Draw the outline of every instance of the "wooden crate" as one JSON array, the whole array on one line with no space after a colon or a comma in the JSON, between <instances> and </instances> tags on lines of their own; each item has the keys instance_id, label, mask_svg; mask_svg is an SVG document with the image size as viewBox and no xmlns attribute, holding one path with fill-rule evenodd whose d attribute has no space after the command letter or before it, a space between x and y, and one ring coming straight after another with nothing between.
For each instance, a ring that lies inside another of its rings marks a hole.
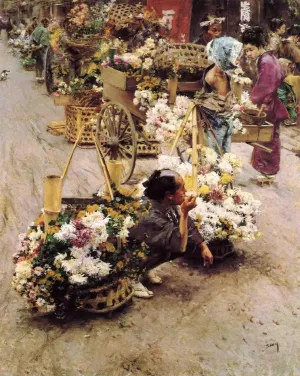
<instances>
[{"instance_id":1,"label":"wooden crate","mask_svg":"<svg viewBox=\"0 0 300 376\"><path fill-rule=\"evenodd\" d=\"M238 133L232 135L232 142L268 142L272 141L273 137L273 131L274 127L272 123L266 122L265 124L261 126L253 125L243 124L244 128L248 131L244 134Z\"/></svg>"},{"instance_id":2,"label":"wooden crate","mask_svg":"<svg viewBox=\"0 0 300 376\"><path fill-rule=\"evenodd\" d=\"M113 86L122 90L127 91L135 91L137 87L137 83L135 78L131 77L131 78L127 77L126 73L122 72L110 67L101 68L101 77L104 83L108 83Z\"/></svg>"}]
</instances>

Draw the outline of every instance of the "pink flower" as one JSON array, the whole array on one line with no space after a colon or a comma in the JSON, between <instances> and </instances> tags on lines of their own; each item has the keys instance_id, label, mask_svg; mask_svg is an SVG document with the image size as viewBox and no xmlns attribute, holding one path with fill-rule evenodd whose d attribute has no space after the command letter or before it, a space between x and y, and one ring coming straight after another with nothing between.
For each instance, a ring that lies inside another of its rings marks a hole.
<instances>
[{"instance_id":1,"label":"pink flower","mask_svg":"<svg viewBox=\"0 0 300 376\"><path fill-rule=\"evenodd\" d=\"M218 188L214 189L210 194L210 199L213 201L220 202L224 201L227 196L226 195L222 189Z\"/></svg>"},{"instance_id":2,"label":"pink flower","mask_svg":"<svg viewBox=\"0 0 300 376\"><path fill-rule=\"evenodd\" d=\"M233 199L235 204L239 205L239 203L240 205L242 201L240 197L240 196L234 196Z\"/></svg>"}]
</instances>

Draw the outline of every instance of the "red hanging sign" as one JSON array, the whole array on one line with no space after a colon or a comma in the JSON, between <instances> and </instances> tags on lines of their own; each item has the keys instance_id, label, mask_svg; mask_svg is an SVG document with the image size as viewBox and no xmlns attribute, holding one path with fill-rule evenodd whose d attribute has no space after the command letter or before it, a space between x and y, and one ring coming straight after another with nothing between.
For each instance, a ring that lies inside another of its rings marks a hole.
<instances>
[{"instance_id":1,"label":"red hanging sign","mask_svg":"<svg viewBox=\"0 0 300 376\"><path fill-rule=\"evenodd\" d=\"M190 23L191 19L192 5L192 0L147 0L147 6L154 8L158 14L164 18L169 26L171 31L171 38L178 42L188 42L189 40Z\"/></svg>"}]
</instances>

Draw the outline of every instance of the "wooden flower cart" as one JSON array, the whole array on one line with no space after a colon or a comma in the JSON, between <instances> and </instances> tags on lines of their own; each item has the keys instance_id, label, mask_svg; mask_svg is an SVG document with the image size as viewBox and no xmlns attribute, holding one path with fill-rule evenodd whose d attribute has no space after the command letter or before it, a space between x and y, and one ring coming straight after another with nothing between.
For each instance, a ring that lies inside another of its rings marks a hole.
<instances>
[{"instance_id":1,"label":"wooden flower cart","mask_svg":"<svg viewBox=\"0 0 300 376\"><path fill-rule=\"evenodd\" d=\"M142 112L133 104L134 95L137 85L136 79L127 77L125 73L109 67L101 69L104 90L103 95L107 102L102 108L97 121L96 135L103 155L106 160L111 159L118 159L122 161L122 183L127 182L131 177L134 171L137 156L144 155L156 156L160 151L159 143L145 135L143 131L143 125L146 121L146 113ZM156 62L157 66L161 66L163 61L170 66L172 65L168 59L172 50L178 53L173 55L178 57L178 67L188 64L189 66L206 67L208 63L206 58L204 47L192 44L175 43L162 48L157 55L160 56L160 60ZM177 91L195 91L199 89L200 82L178 82L177 78L173 78L169 80L168 90L169 92L169 105L174 104Z\"/></svg>"}]
</instances>

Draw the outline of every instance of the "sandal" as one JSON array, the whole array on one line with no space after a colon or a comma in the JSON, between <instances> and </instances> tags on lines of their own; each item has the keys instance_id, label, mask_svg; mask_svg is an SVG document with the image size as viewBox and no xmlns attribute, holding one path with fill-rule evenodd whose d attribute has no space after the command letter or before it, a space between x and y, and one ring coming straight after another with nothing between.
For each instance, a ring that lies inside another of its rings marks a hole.
<instances>
[{"instance_id":1,"label":"sandal","mask_svg":"<svg viewBox=\"0 0 300 376\"><path fill-rule=\"evenodd\" d=\"M261 176L257 176L256 180L258 185L262 186L266 184L271 185L275 182L275 179L276 175L259 175Z\"/></svg>"},{"instance_id":2,"label":"sandal","mask_svg":"<svg viewBox=\"0 0 300 376\"><path fill-rule=\"evenodd\" d=\"M144 279L152 284L160 285L163 282L161 277L158 276L153 269L148 271L147 271L144 276Z\"/></svg>"},{"instance_id":3,"label":"sandal","mask_svg":"<svg viewBox=\"0 0 300 376\"><path fill-rule=\"evenodd\" d=\"M133 282L134 296L139 298L148 299L152 298L153 296L154 295L152 291L148 290L141 282Z\"/></svg>"}]
</instances>

